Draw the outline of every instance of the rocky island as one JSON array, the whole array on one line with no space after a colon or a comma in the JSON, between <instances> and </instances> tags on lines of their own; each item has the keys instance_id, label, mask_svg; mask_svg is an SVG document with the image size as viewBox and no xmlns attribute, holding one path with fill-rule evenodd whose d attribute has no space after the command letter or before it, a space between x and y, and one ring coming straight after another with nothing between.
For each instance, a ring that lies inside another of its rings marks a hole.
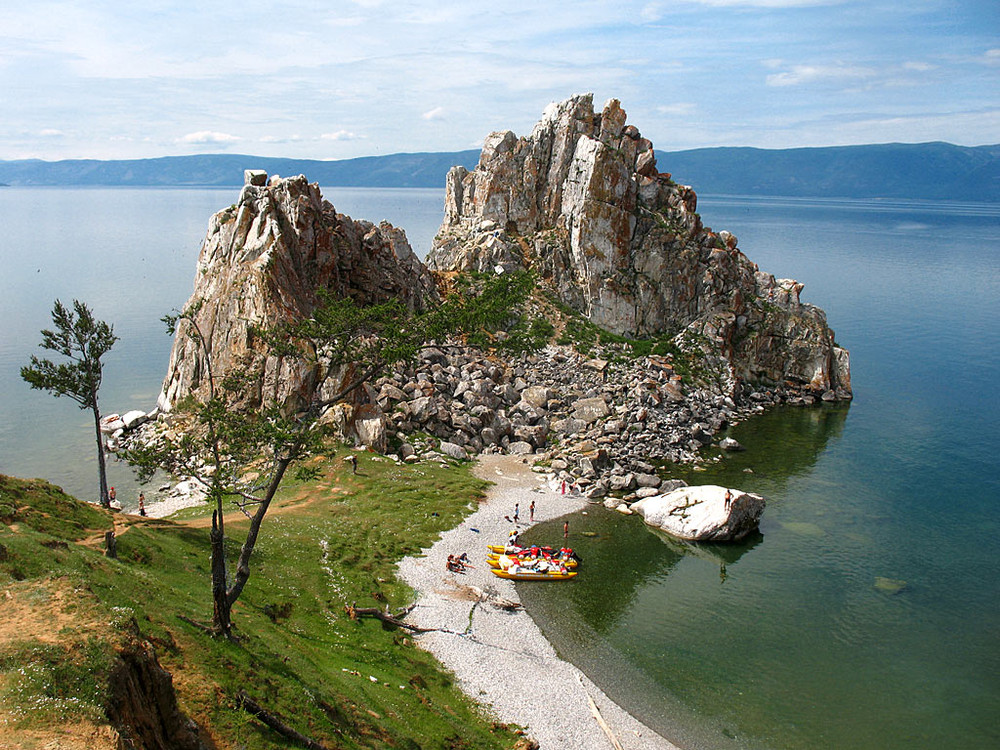
<instances>
[{"instance_id":1,"label":"rocky island","mask_svg":"<svg viewBox=\"0 0 1000 750\"><path fill-rule=\"evenodd\" d=\"M558 479L572 482L593 499L613 494L615 506L661 493L656 461L691 461L725 427L776 403L807 404L851 398L849 354L837 344L822 310L799 300L802 284L763 272L743 254L734 235L703 226L694 191L659 171L653 146L627 119L617 99L595 112L590 94L549 106L529 136L518 137L508 130L487 136L477 168L454 167L448 176L443 221L425 265L417 258L401 229L352 219L337 212L303 176L284 179L249 170L237 203L213 216L200 255L192 300L218 377L237 365L251 375L247 404L303 402L318 380L316 370L269 353L255 329L311 315L321 290L368 304L395 297L416 311L436 303L450 278L459 273L501 274L527 270L536 274L536 309L554 323L553 343L538 353L503 361L457 345L424 348L415 362L356 390L326 416L346 439L412 462L435 454L463 458L494 451L532 456ZM207 371L201 348L188 332L178 331L158 407L166 415L187 395L204 396Z\"/></svg>"},{"instance_id":2,"label":"rocky island","mask_svg":"<svg viewBox=\"0 0 1000 750\"><path fill-rule=\"evenodd\" d=\"M102 428L117 447L183 434L190 405L209 396L210 383L235 375L242 386L238 419L274 405L294 416L318 403L326 409L320 420L346 442L371 450L347 455L312 455L315 482L306 481L284 497L282 527L296 526L274 543L294 555L263 553L281 589L261 591L240 616L281 644L271 657L265 638L244 641L264 656L242 671L229 655L206 659L221 666L220 678L184 680L183 694L212 693L190 720L166 699L173 697L168 673L119 680L134 704L110 714L104 745L163 734L162 723L175 738L150 740L149 747L202 747L201 730L242 711L304 746L324 746L298 733L242 688L252 686L286 717L302 712L326 735L415 743L407 711L434 719L420 734L440 738L464 721L445 701L453 681L422 676L408 653L416 638L449 669L473 700L489 702L492 718L482 727L493 747L518 734L516 748L617 746L645 750L674 747L627 714L573 666L561 660L520 604L511 581L496 582L484 565L462 580L442 562L510 528L510 507L527 509L532 523L580 511L590 500L646 522L682 540L738 541L757 527L766 501L758 495L724 487L692 487L663 477L670 462L691 462L708 446L737 451L718 434L734 423L778 403L808 407L819 402L850 399L849 354L837 344L820 308L800 302L801 284L762 272L741 251L735 237L703 226L692 190L659 171L651 143L629 124L616 99L595 112L590 95L551 105L528 137L495 132L486 139L478 167L450 171L444 220L425 265L408 244L404 231L341 215L304 176L282 178L251 169L236 203L212 216L185 311L191 324L177 328L168 370L155 412L107 416ZM546 338L528 354L489 353L456 335L405 358L406 364L362 380L350 362L333 371L274 344L279 326L317 317L329 299L351 299L359 308L394 301L402 309L418 313L441 305L459 280L532 275L535 285L528 303ZM65 533L68 539L42 539L46 565L70 556L70 542L92 546L136 526L99 564L88 558L87 567L107 579L123 639L155 638L174 672L184 673L186 654L216 648L208 627L185 615L159 623L165 612L141 613L143 593L152 594L168 570L171 608L178 595L207 577L200 531L208 518L173 525L100 512ZM8 526L16 519L48 527L68 511L32 514L31 504L9 502L3 509ZM407 629L413 637L367 631L355 619L360 612ZM483 456L476 469L495 485L486 498L456 462ZM288 639L314 641L302 628L312 621L324 648L299 652ZM559 685L557 716L535 690L539 684ZM225 516L220 504L212 520L213 559L226 546L217 525ZM417 592L418 601L391 615L388 600ZM303 674L315 678L316 692L303 702ZM356 607L355 598L370 595L379 607ZM228 679L233 669L240 690L211 681ZM153 664L153 639L140 671Z\"/></svg>"}]
</instances>

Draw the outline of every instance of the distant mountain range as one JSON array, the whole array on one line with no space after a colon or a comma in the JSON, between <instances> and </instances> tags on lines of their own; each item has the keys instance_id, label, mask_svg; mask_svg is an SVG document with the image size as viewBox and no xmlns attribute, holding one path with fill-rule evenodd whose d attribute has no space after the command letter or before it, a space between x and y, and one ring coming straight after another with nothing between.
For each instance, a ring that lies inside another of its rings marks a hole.
<instances>
[{"instance_id":1,"label":"distant mountain range","mask_svg":"<svg viewBox=\"0 0 1000 750\"><path fill-rule=\"evenodd\" d=\"M669 152L657 151L658 169L672 173L676 181L693 186L699 194L725 194L812 197L886 198L1000 202L1000 145L965 147L935 142L919 144L894 144L774 150L726 147ZM448 168L459 163L471 169L478 163L478 150L442 153L405 153L332 161L292 159L225 154L170 157L136 160L68 160L52 162L37 160L0 161L0 182L12 186L235 186L243 184L243 169L252 168L286 176L301 174L325 187L443 187Z\"/></svg>"}]
</instances>

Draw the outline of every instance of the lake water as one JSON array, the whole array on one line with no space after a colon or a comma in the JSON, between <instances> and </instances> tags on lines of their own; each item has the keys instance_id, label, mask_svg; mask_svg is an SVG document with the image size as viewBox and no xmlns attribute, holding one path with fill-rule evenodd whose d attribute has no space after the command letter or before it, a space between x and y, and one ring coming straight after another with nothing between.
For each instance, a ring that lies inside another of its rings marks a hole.
<instances>
[{"instance_id":1,"label":"lake water","mask_svg":"<svg viewBox=\"0 0 1000 750\"><path fill-rule=\"evenodd\" d=\"M0 473L48 479L82 499L98 499L96 445L91 412L79 410L73 401L30 389L18 374L32 354L59 359L38 347L41 329L50 327L54 299L86 301L97 317L112 324L120 340L104 359L104 380L99 396L103 413L153 409L166 372L172 342L160 318L185 304L192 293L197 256L211 215L237 201L239 188L198 189L0 188L0 360ZM322 191L341 213L377 222L384 219L404 228L415 250L425 256L442 218L444 190L335 188ZM128 466L110 461L109 480L126 510L136 506L139 488ZM146 488L147 501L156 496Z\"/></svg>"},{"instance_id":2,"label":"lake water","mask_svg":"<svg viewBox=\"0 0 1000 750\"><path fill-rule=\"evenodd\" d=\"M1000 748L1000 478L996 439L1000 405L995 388L1000 367L1000 207L980 205L713 198L700 204L707 223L736 232L743 250L765 270L806 282L803 299L824 307L841 343L851 350L855 400L849 405L776 410L730 431L749 450L728 456L704 472L674 471L679 478L757 491L769 499L759 535L741 546L681 546L646 529L640 521L595 508L571 521L573 540L586 562L572 585L518 586L528 608L557 649L648 722L685 746L772 748ZM561 536L561 521L531 530L526 538L538 541Z\"/></svg>"},{"instance_id":3,"label":"lake water","mask_svg":"<svg viewBox=\"0 0 1000 750\"><path fill-rule=\"evenodd\" d=\"M640 521L595 508L571 521L573 542L587 560L579 579L564 585L520 587L529 609L559 650L640 716L684 746L771 748L975 748L1000 746L996 717L1000 708L1000 462L997 457L1000 284L1000 207L994 205L702 197L700 209L706 224L736 233L742 249L765 270L806 283L803 299L824 307L840 343L851 350L855 400L849 405L777 410L739 425L732 432L748 449L696 474L675 472L692 481L724 484L762 493L770 500L758 537L737 546L681 546L645 528ZM236 200L237 189L0 189L0 321L0 473L46 477L83 498L97 495L92 422L72 402L28 389L18 374L49 325L53 299L86 301L122 338L108 357L101 399L104 412L153 407L172 344L158 318L188 300L197 254L210 214ZM404 227L418 253L424 255L441 219L443 190L328 189L323 192L343 213ZM137 490L127 467L112 463L111 478L128 508ZM538 539L562 532L560 523L531 530Z\"/></svg>"}]
</instances>

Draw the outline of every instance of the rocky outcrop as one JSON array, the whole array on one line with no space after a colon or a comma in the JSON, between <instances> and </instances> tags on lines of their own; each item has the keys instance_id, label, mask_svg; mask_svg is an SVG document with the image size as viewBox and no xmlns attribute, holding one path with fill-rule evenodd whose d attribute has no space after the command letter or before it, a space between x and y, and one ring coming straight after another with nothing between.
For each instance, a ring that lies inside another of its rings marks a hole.
<instances>
[{"instance_id":1,"label":"rocky outcrop","mask_svg":"<svg viewBox=\"0 0 1000 750\"><path fill-rule=\"evenodd\" d=\"M703 485L676 489L667 493L641 499L631 505L630 510L641 515L646 524L656 527L677 538L690 541L738 541L757 529L766 504L765 499L759 495L712 485ZM728 490L731 494L731 504L726 508L725 497Z\"/></svg>"},{"instance_id":2,"label":"rocky outcrop","mask_svg":"<svg viewBox=\"0 0 1000 750\"><path fill-rule=\"evenodd\" d=\"M333 206L322 198L319 187L302 176L283 179L248 169L244 187L236 204L213 215L199 256L194 292L186 308L197 309L195 319L209 349L216 379L236 370L248 376L247 404L252 406L263 402L294 403L306 396L320 375L300 359L269 356L255 329L307 318L317 306L322 290L366 305L397 297L412 309L420 309L437 294L434 279L410 248L403 231L385 222L377 225L338 214ZM166 412L187 395L205 398L208 388L208 361L189 327L182 325L176 335L158 407Z\"/></svg>"},{"instance_id":3,"label":"rocky outcrop","mask_svg":"<svg viewBox=\"0 0 1000 750\"><path fill-rule=\"evenodd\" d=\"M146 641L135 639L121 649L109 681L110 693L106 709L108 717L119 733L119 748L142 748L146 750L207 750L208 746L200 738L197 725L179 709L171 675L162 668L151 645Z\"/></svg>"},{"instance_id":4,"label":"rocky outcrop","mask_svg":"<svg viewBox=\"0 0 1000 750\"><path fill-rule=\"evenodd\" d=\"M533 268L561 301L607 331L637 337L674 336L675 343L713 359L714 378L721 389L734 395L743 383L774 385L788 382L834 399L850 397L849 355L835 344L822 309L800 302L801 284L762 272L737 248L737 237L702 226L695 193L658 170L653 146L627 119L617 100L610 100L598 114L589 94L549 106L529 136L518 138L509 130L488 135L476 170L454 167L447 176L445 218L427 262L433 270L483 270Z\"/></svg>"}]
</instances>

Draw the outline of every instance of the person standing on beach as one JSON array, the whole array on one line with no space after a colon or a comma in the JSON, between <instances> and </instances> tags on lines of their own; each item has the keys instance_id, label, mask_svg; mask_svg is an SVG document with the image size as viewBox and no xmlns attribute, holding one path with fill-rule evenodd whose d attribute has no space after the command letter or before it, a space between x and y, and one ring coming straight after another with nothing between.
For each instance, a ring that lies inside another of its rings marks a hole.
<instances>
[{"instance_id":1,"label":"person standing on beach","mask_svg":"<svg viewBox=\"0 0 1000 750\"><path fill-rule=\"evenodd\" d=\"M146 517L145 502L144 493L140 491L138 498L138 508L140 516Z\"/></svg>"},{"instance_id":2,"label":"person standing on beach","mask_svg":"<svg viewBox=\"0 0 1000 750\"><path fill-rule=\"evenodd\" d=\"M515 507L513 515L513 524L517 525L519 518L519 503L515 503Z\"/></svg>"},{"instance_id":3,"label":"person standing on beach","mask_svg":"<svg viewBox=\"0 0 1000 750\"><path fill-rule=\"evenodd\" d=\"M534 522L535 501L532 500L529 507L529 521Z\"/></svg>"},{"instance_id":4,"label":"person standing on beach","mask_svg":"<svg viewBox=\"0 0 1000 750\"><path fill-rule=\"evenodd\" d=\"M565 521L564 522L564 539L568 539L568 531L569 527L568 520L567 520Z\"/></svg>"}]
</instances>

